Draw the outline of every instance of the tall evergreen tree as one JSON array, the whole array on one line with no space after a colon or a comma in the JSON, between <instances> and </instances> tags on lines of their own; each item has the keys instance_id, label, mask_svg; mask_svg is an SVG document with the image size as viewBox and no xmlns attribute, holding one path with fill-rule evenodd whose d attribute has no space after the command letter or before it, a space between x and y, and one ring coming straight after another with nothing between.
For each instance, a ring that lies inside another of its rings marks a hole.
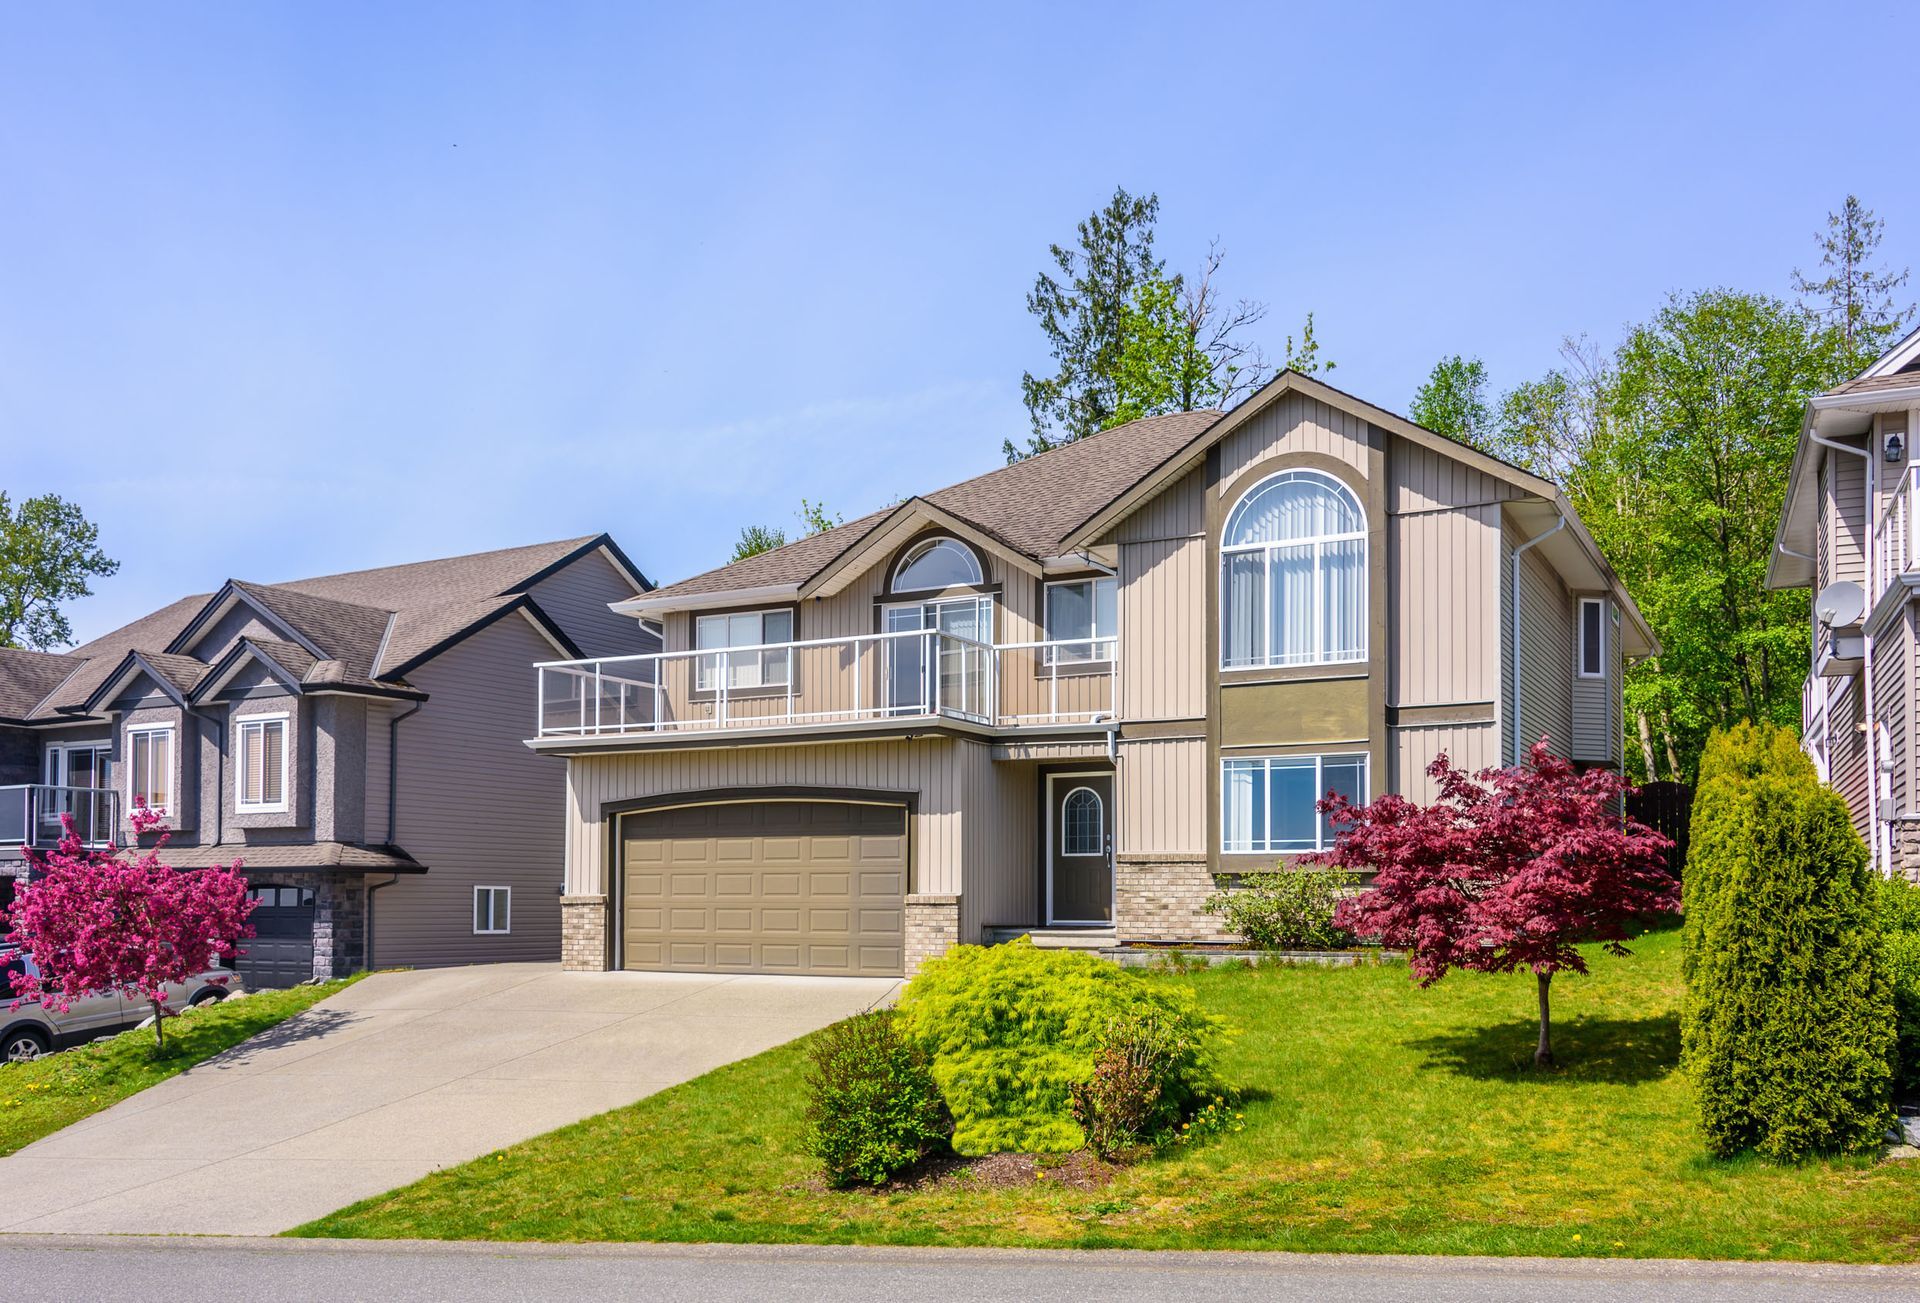
<instances>
[{"instance_id":1,"label":"tall evergreen tree","mask_svg":"<svg viewBox=\"0 0 1920 1303\"><path fill-rule=\"evenodd\" d=\"M1791 282L1803 308L1821 315L1839 327L1851 354L1863 365L1872 359L1900 332L1912 306L1896 306L1894 293L1909 281L1909 268L1895 272L1876 261L1885 224L1854 195L1847 195L1839 211L1828 213L1826 233L1816 235L1824 274L1816 281L1795 268Z\"/></svg>"}]
</instances>

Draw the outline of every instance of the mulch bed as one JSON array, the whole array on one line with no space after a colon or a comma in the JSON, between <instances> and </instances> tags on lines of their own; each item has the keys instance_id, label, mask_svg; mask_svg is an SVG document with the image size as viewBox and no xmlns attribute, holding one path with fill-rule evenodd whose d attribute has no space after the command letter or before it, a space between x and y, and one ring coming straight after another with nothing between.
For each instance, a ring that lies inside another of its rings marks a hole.
<instances>
[{"instance_id":1,"label":"mulch bed","mask_svg":"<svg viewBox=\"0 0 1920 1303\"><path fill-rule=\"evenodd\" d=\"M1040 1155L1020 1153L1005 1153L973 1157L946 1155L931 1158L879 1188L876 1192L891 1193L933 1188L1025 1188L1041 1183L1082 1190L1103 1189L1119 1172L1122 1166L1101 1159L1090 1150L1084 1149L1067 1154Z\"/></svg>"}]
</instances>

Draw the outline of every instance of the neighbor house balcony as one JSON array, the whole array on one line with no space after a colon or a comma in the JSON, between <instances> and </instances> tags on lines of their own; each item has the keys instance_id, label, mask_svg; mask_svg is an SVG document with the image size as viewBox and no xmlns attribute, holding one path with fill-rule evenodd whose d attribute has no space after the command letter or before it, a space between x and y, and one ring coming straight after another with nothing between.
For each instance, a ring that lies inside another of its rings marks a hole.
<instances>
[{"instance_id":1,"label":"neighbor house balcony","mask_svg":"<svg viewBox=\"0 0 1920 1303\"><path fill-rule=\"evenodd\" d=\"M90 847L110 846L117 843L119 827L118 791L98 788L27 784L0 786L0 850L10 851L20 848L47 849L57 845L63 835L63 816L72 816L77 836Z\"/></svg>"},{"instance_id":2,"label":"neighbor house balcony","mask_svg":"<svg viewBox=\"0 0 1920 1303\"><path fill-rule=\"evenodd\" d=\"M880 731L917 722L940 723L978 732L1107 728L1115 720L1115 639L988 644L932 628L842 637L539 664L538 739L654 738L680 735L839 730Z\"/></svg>"},{"instance_id":3,"label":"neighbor house balcony","mask_svg":"<svg viewBox=\"0 0 1920 1303\"><path fill-rule=\"evenodd\" d=\"M1873 541L1874 571L1868 594L1868 609L1873 609L1885 593L1896 584L1920 585L1920 515L1916 514L1915 476L1920 473L1920 466L1909 466L1897 471L1899 477L1874 528Z\"/></svg>"}]
</instances>

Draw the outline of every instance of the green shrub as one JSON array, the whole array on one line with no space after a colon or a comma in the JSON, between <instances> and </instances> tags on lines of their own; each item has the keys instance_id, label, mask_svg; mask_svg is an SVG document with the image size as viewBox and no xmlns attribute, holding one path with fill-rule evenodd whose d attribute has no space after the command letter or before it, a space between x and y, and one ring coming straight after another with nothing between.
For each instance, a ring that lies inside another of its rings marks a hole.
<instances>
[{"instance_id":1,"label":"green shrub","mask_svg":"<svg viewBox=\"0 0 1920 1303\"><path fill-rule=\"evenodd\" d=\"M1879 905L1880 920L1885 936L1887 968L1897 1023L1895 1091L1902 1100L1920 1099L1920 887L1903 878L1886 878L1880 882Z\"/></svg>"},{"instance_id":2,"label":"green shrub","mask_svg":"<svg viewBox=\"0 0 1920 1303\"><path fill-rule=\"evenodd\" d=\"M1349 947L1355 941L1351 934L1335 926L1334 915L1338 902L1352 891L1358 881L1358 875L1336 868L1304 867L1243 875L1238 888L1225 890L1210 897L1203 907L1208 914L1223 914L1227 929L1257 949L1328 949Z\"/></svg>"},{"instance_id":3,"label":"green shrub","mask_svg":"<svg viewBox=\"0 0 1920 1303\"><path fill-rule=\"evenodd\" d=\"M1105 1030L1095 1051L1091 1075L1070 1085L1070 1114L1086 1135L1088 1146L1107 1159L1169 1138L1182 1119L1177 1100L1185 1096L1177 1075L1186 1059L1191 1031L1154 1012L1117 1020Z\"/></svg>"},{"instance_id":4,"label":"green shrub","mask_svg":"<svg viewBox=\"0 0 1920 1303\"><path fill-rule=\"evenodd\" d=\"M1168 1031L1170 1060L1159 1073L1164 1107L1182 1112L1215 1085L1214 1058L1222 1033L1220 1021L1200 1012L1191 992L1172 983L1140 976L1089 953L1039 949L1025 939L993 947L959 946L924 967L898 1002L903 1032L933 1058L933 1076L954 1115L954 1149L968 1155L1007 1151L1064 1152L1080 1148L1088 1139L1070 1108L1072 1086L1089 1078L1106 1029L1133 1020L1155 1019Z\"/></svg>"},{"instance_id":5,"label":"green shrub","mask_svg":"<svg viewBox=\"0 0 1920 1303\"><path fill-rule=\"evenodd\" d=\"M1723 1156L1750 1149L1770 1158L1793 1161L1817 1152L1866 1150L1880 1144L1889 1112L1895 1018L1868 855L1838 794L1822 785L1790 732L1743 724L1711 738L1702 762L1684 882L1686 991L1682 1006L1683 1058L1693 1079L1709 1149Z\"/></svg>"},{"instance_id":6,"label":"green shrub","mask_svg":"<svg viewBox=\"0 0 1920 1303\"><path fill-rule=\"evenodd\" d=\"M901 1034L892 1011L862 1013L823 1030L810 1049L814 1069L808 1078L808 1143L832 1184L881 1183L943 1145L952 1127L932 1074L927 1056Z\"/></svg>"}]
</instances>

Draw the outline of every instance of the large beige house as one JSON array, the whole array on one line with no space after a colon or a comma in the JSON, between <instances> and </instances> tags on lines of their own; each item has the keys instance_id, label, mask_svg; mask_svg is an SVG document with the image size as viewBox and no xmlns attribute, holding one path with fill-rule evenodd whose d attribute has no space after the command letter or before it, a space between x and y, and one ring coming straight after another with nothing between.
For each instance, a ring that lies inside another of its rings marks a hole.
<instances>
[{"instance_id":1,"label":"large beige house","mask_svg":"<svg viewBox=\"0 0 1920 1303\"><path fill-rule=\"evenodd\" d=\"M1920 615L1914 600L1920 585L1920 514L1916 514L1911 438L1920 420L1920 333L1917 328L1852 380L1809 400L1767 578L1769 588L1811 587L1811 665L1803 690L1803 743L1825 778L1844 796L1878 868L1920 877L1920 769L1914 757L1920 686Z\"/></svg>"},{"instance_id":2,"label":"large beige house","mask_svg":"<svg viewBox=\"0 0 1920 1303\"><path fill-rule=\"evenodd\" d=\"M535 750L567 758L567 853L562 956L571 967L902 974L952 943L1054 928L1091 941L1211 939L1220 933L1201 906L1221 878L1323 847L1329 834L1314 804L1324 792L1428 794L1425 768L1442 751L1473 768L1502 763L1543 735L1577 762L1620 763L1622 663L1655 649L1650 631L1557 487L1308 377L1285 373L1231 413L1197 412L1140 420L615 606L664 630L660 654L544 664Z\"/></svg>"}]
</instances>

